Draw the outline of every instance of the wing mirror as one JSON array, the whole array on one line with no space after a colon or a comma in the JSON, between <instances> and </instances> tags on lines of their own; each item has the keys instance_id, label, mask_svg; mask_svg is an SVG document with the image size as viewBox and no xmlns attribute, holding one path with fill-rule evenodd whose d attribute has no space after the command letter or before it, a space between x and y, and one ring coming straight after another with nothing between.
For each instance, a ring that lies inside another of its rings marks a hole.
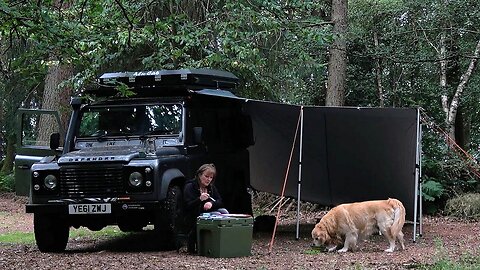
<instances>
[{"instance_id":1,"label":"wing mirror","mask_svg":"<svg viewBox=\"0 0 480 270\"><path fill-rule=\"evenodd\" d=\"M60 145L60 133L52 133L50 136L50 149L52 150L56 150Z\"/></svg>"}]
</instances>

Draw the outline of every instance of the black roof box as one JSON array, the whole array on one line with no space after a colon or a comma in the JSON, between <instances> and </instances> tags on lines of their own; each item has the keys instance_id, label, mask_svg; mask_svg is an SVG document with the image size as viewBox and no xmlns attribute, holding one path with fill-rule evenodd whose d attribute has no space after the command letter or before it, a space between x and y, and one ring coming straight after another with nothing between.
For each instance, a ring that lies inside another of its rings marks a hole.
<instances>
[{"instance_id":1,"label":"black roof box","mask_svg":"<svg viewBox=\"0 0 480 270\"><path fill-rule=\"evenodd\" d=\"M111 96L119 93L115 88L123 83L139 96L155 96L167 94L167 92L175 92L178 94L183 91L191 90L195 91L205 89L214 89L231 90L237 86L239 79L235 75L230 72L212 69L182 69L178 70L169 70L147 71L128 72L106 73L99 78L97 87L89 89L85 92L98 96ZM156 91L163 91L160 93Z\"/></svg>"},{"instance_id":2,"label":"black roof box","mask_svg":"<svg viewBox=\"0 0 480 270\"><path fill-rule=\"evenodd\" d=\"M199 86L203 88L207 87L210 88L227 89L234 88L238 82L239 79L232 73L225 71L210 69L181 69L179 70L169 70L147 71L128 72L108 73L103 74L99 79L99 84L111 85L112 83L121 82L131 87L157 86L170 85Z\"/></svg>"}]
</instances>

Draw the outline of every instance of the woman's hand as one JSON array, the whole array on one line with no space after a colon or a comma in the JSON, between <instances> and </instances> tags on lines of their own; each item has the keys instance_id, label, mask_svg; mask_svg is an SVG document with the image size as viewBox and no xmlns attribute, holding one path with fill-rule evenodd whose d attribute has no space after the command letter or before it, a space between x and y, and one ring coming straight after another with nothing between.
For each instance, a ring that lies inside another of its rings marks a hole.
<instances>
[{"instance_id":1,"label":"woman's hand","mask_svg":"<svg viewBox=\"0 0 480 270\"><path fill-rule=\"evenodd\" d=\"M201 201L203 201L207 200L210 196L206 191L205 193L201 193L200 198Z\"/></svg>"},{"instance_id":2,"label":"woman's hand","mask_svg":"<svg viewBox=\"0 0 480 270\"><path fill-rule=\"evenodd\" d=\"M212 208L212 203L210 202L208 202L204 204L204 210L208 210Z\"/></svg>"}]
</instances>

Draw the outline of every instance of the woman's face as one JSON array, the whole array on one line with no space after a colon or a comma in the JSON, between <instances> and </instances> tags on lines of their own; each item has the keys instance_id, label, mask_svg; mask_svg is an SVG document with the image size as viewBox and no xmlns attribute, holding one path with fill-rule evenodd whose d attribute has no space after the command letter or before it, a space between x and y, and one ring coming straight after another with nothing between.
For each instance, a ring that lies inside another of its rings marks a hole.
<instances>
[{"instance_id":1,"label":"woman's face","mask_svg":"<svg viewBox=\"0 0 480 270\"><path fill-rule=\"evenodd\" d=\"M200 178L200 183L201 187L207 187L213 180L215 176L215 172L211 169L207 168L203 173L202 172L199 178Z\"/></svg>"}]
</instances>

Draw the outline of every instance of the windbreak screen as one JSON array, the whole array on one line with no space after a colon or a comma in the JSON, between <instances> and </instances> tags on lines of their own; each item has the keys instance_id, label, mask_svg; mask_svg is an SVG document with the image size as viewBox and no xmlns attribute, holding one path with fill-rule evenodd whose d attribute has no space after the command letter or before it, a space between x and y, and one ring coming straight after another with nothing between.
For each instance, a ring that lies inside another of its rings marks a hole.
<instances>
[{"instance_id":1,"label":"windbreak screen","mask_svg":"<svg viewBox=\"0 0 480 270\"><path fill-rule=\"evenodd\" d=\"M297 198L299 182L300 150L300 141L302 136L301 185L301 200L329 206L350 202L392 198L396 198L403 202L407 212L407 219L414 220L416 172L417 131L418 127L417 110L412 108L362 108L340 107L303 107L303 132L300 128L299 123L301 110L299 106L251 100L217 94L217 92L202 92L201 94L234 98L243 104L246 113L251 117L253 126L254 145L249 147L250 165L250 185L257 190L281 195L286 175L285 196ZM298 132L295 136L298 124Z\"/></svg>"},{"instance_id":2,"label":"windbreak screen","mask_svg":"<svg viewBox=\"0 0 480 270\"><path fill-rule=\"evenodd\" d=\"M301 200L331 206L347 202L392 198L397 198L403 202L407 211L407 218L413 221L415 196L415 171L417 136L417 109L377 108L319 107L303 107L303 130L301 196ZM301 107L255 101L247 101L246 110L252 118L255 143L250 149L251 186L258 190L276 194L281 194ZM287 180L285 195L297 199L300 135L300 129L297 136Z\"/></svg>"},{"instance_id":3,"label":"windbreak screen","mask_svg":"<svg viewBox=\"0 0 480 270\"><path fill-rule=\"evenodd\" d=\"M254 145L249 148L250 160L250 183L256 190L263 191L275 194L281 194L294 140L299 117L300 110L298 106L293 106L281 104L255 101L248 101L246 104L247 113L251 116L253 127ZM299 146L300 134L298 134L292 158L286 190L286 196L297 197L298 164L299 160Z\"/></svg>"}]
</instances>

